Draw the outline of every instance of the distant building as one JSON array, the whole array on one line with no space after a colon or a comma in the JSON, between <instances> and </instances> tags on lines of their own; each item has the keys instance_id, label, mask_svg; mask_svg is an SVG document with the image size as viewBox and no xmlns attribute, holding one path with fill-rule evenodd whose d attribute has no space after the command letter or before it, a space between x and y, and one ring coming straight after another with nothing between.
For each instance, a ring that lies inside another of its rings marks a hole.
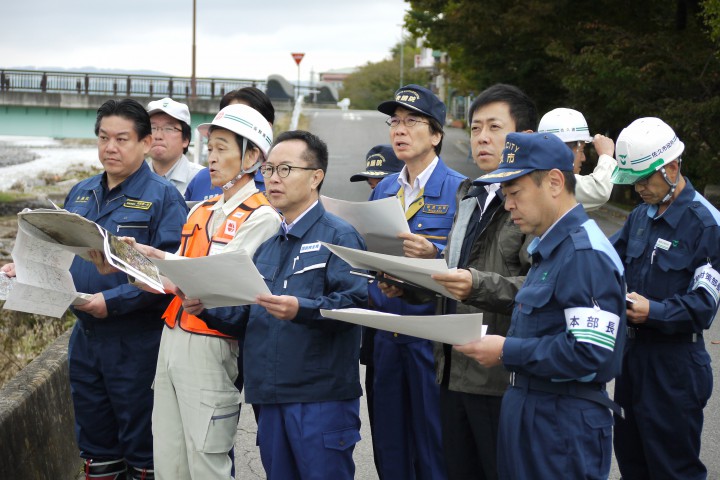
<instances>
[{"instance_id":1,"label":"distant building","mask_svg":"<svg viewBox=\"0 0 720 480\"><path fill-rule=\"evenodd\" d=\"M327 83L334 86L339 91L343 86L344 81L350 74L355 73L358 69L358 67L351 67L349 68L337 69L319 73L319 81Z\"/></svg>"}]
</instances>

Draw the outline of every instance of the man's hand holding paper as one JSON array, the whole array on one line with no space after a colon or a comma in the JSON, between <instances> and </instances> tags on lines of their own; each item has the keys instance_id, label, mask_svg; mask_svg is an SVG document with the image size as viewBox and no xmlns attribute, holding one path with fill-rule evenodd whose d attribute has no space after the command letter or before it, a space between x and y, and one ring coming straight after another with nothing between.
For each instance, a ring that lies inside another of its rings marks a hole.
<instances>
[{"instance_id":1,"label":"man's hand holding paper","mask_svg":"<svg viewBox=\"0 0 720 480\"><path fill-rule=\"evenodd\" d=\"M505 341L505 337L497 335L484 335L481 339L473 341L463 345L455 345L454 348L460 352L475 360L485 367L493 367L502 363L502 351Z\"/></svg>"},{"instance_id":2,"label":"man's hand holding paper","mask_svg":"<svg viewBox=\"0 0 720 480\"><path fill-rule=\"evenodd\" d=\"M407 232L409 233L401 233L397 235L399 239L403 240L403 249L405 257L432 259L437 258L438 250L433 243L432 243L424 237L420 235Z\"/></svg>"},{"instance_id":3,"label":"man's hand holding paper","mask_svg":"<svg viewBox=\"0 0 720 480\"><path fill-rule=\"evenodd\" d=\"M468 298L472 289L473 281L471 272L466 269L452 269L446 273L438 274L434 274L431 276L436 282L444 287L458 300L463 301Z\"/></svg>"}]
</instances>

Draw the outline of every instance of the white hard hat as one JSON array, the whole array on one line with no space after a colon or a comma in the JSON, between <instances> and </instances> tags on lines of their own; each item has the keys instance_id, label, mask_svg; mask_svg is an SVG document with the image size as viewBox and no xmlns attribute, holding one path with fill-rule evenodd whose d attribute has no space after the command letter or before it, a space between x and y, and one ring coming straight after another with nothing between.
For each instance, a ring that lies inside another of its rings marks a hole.
<instances>
[{"instance_id":1,"label":"white hard hat","mask_svg":"<svg viewBox=\"0 0 720 480\"><path fill-rule=\"evenodd\" d=\"M557 136L565 143L577 141L591 142L592 138L589 134L589 130L588 125L582 113L576 110L565 108L557 108L544 115L540 121L538 128L538 133L551 133Z\"/></svg>"},{"instance_id":2,"label":"white hard hat","mask_svg":"<svg viewBox=\"0 0 720 480\"><path fill-rule=\"evenodd\" d=\"M613 173L611 181L616 184L632 184L660 169L665 165L680 157L684 149L684 144L678 138L672 128L660 119L651 117L637 119L633 122L620 133L616 143L616 157L618 164Z\"/></svg>"},{"instance_id":3,"label":"white hard hat","mask_svg":"<svg viewBox=\"0 0 720 480\"><path fill-rule=\"evenodd\" d=\"M206 123L198 125L198 130L202 135L207 137L211 125L221 127L233 132L250 141L260 149L264 157L267 157L269 151L273 141L273 137L272 128L267 120L256 110L246 105L240 104L233 104L225 107L217 114L211 123Z\"/></svg>"},{"instance_id":4,"label":"white hard hat","mask_svg":"<svg viewBox=\"0 0 720 480\"><path fill-rule=\"evenodd\" d=\"M165 98L149 102L147 108L148 113L151 117L154 113L163 112L180 121L183 122L189 126L191 125L191 117L189 109L187 105L176 101L170 98Z\"/></svg>"}]
</instances>

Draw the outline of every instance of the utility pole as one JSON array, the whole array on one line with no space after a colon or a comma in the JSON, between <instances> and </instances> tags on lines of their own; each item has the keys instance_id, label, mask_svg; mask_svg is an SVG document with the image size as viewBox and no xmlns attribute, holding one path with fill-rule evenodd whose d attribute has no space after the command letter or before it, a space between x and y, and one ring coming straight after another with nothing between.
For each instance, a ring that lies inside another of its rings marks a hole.
<instances>
[{"instance_id":1,"label":"utility pole","mask_svg":"<svg viewBox=\"0 0 720 480\"><path fill-rule=\"evenodd\" d=\"M400 83L399 88L401 88L404 84L404 28L404 24L401 24L401 37L400 48L401 46L400 55Z\"/></svg>"},{"instance_id":2,"label":"utility pole","mask_svg":"<svg viewBox=\"0 0 720 480\"><path fill-rule=\"evenodd\" d=\"M196 86L196 0L193 0L193 17L192 40L192 61L191 84L191 97L194 101L197 95Z\"/></svg>"}]
</instances>

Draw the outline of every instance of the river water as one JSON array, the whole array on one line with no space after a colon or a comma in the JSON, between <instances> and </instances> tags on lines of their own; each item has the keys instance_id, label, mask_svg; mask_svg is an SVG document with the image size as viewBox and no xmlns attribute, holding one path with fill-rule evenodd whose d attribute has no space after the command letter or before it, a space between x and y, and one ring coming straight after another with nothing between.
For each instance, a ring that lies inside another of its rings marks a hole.
<instances>
[{"instance_id":1,"label":"river water","mask_svg":"<svg viewBox=\"0 0 720 480\"><path fill-rule=\"evenodd\" d=\"M93 166L100 166L97 154L97 148L94 142L69 142L43 137L32 137L0 136L0 191L9 191L14 185L21 183L26 187L38 186L44 183L40 178L47 175L62 174L74 166L88 167Z\"/></svg>"}]
</instances>

